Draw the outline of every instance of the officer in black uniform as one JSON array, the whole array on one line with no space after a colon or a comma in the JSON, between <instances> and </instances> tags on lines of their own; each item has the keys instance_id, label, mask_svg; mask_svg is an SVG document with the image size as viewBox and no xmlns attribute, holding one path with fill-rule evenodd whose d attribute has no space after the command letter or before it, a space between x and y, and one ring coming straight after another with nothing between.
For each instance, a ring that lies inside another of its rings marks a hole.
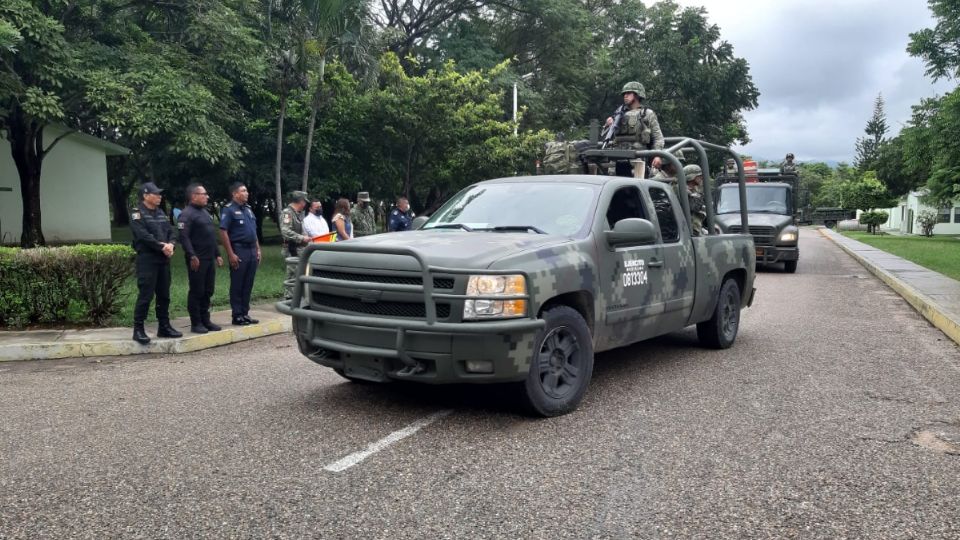
<instances>
[{"instance_id":1,"label":"officer in black uniform","mask_svg":"<svg viewBox=\"0 0 960 540\"><path fill-rule=\"evenodd\" d=\"M212 322L210 316L210 301L215 289L216 267L224 265L217 244L217 228L212 217L206 209L209 196L203 184L193 183L187 187L186 193L189 203L181 213L178 219L179 239L185 254L189 287L188 298L188 309L191 321L191 333L204 334L210 331L218 331L222 328Z\"/></svg>"},{"instance_id":2,"label":"officer in black uniform","mask_svg":"<svg viewBox=\"0 0 960 540\"><path fill-rule=\"evenodd\" d=\"M396 208L391 211L388 222L388 232L397 232L410 230L415 215L410 209L409 202L406 197L398 197L396 204Z\"/></svg>"},{"instance_id":3,"label":"officer in black uniform","mask_svg":"<svg viewBox=\"0 0 960 540\"><path fill-rule=\"evenodd\" d=\"M136 262L136 273L139 292L134 312L134 326L133 339L141 344L148 344L150 340L145 331L144 326L150 303L156 295L155 311L158 322L157 337L182 337L181 333L177 331L170 325L169 316L170 290L170 268L169 261L174 252L174 236L173 229L167 216L160 206L162 199L162 191L153 182L146 182L141 187L141 203L132 211L130 224L133 238L133 247L137 253Z\"/></svg>"},{"instance_id":4,"label":"officer in black uniform","mask_svg":"<svg viewBox=\"0 0 960 540\"><path fill-rule=\"evenodd\" d=\"M261 257L261 251L256 232L256 219L252 210L247 204L248 190L244 184L237 182L230 187L232 202L221 211L220 230L221 241L227 253L231 272L230 299L233 325L247 325L260 322L249 317L250 298L256 273Z\"/></svg>"}]
</instances>

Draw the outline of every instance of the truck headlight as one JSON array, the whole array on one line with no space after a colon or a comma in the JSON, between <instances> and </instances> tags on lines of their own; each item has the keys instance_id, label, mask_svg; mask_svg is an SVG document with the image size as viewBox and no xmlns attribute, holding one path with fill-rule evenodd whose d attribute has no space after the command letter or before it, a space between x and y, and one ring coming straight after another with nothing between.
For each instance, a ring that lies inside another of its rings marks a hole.
<instances>
[{"instance_id":1,"label":"truck headlight","mask_svg":"<svg viewBox=\"0 0 960 540\"><path fill-rule=\"evenodd\" d=\"M782 232L779 238L779 242L784 243L796 242L798 237L797 230L786 230Z\"/></svg>"},{"instance_id":2,"label":"truck headlight","mask_svg":"<svg viewBox=\"0 0 960 540\"><path fill-rule=\"evenodd\" d=\"M515 298L526 295L527 291L525 278L521 275L473 275L469 277L466 294L469 296L490 298L469 299L464 302L463 320L473 319L512 318L525 316L527 309L527 300Z\"/></svg>"}]
</instances>

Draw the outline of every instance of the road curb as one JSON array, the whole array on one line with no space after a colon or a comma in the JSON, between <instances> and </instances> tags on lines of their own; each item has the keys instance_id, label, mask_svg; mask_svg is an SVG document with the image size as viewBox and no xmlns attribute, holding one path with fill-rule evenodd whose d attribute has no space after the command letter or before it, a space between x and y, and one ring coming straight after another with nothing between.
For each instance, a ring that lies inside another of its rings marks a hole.
<instances>
[{"instance_id":1,"label":"road curb","mask_svg":"<svg viewBox=\"0 0 960 540\"><path fill-rule=\"evenodd\" d=\"M960 318L950 312L933 299L900 279L892 273L880 267L839 241L833 236L837 234L822 228L818 230L822 235L830 240L901 296L926 319L960 346Z\"/></svg>"},{"instance_id":2,"label":"road curb","mask_svg":"<svg viewBox=\"0 0 960 540\"><path fill-rule=\"evenodd\" d=\"M28 343L0 345L0 362L32 360L57 359L80 357L124 356L128 355L186 353L244 341L266 336L290 332L292 327L290 317L279 317L248 326L226 327L219 331L196 335L187 333L181 338L154 338L148 345L141 345L129 339L116 339L94 340L83 342L60 342Z\"/></svg>"}]
</instances>

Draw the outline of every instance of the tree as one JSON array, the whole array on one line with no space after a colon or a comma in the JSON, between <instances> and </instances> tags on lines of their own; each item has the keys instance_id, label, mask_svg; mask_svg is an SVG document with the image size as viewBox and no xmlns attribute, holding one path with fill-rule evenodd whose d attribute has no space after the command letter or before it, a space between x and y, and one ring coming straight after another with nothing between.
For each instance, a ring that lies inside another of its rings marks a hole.
<instances>
[{"instance_id":1,"label":"tree","mask_svg":"<svg viewBox=\"0 0 960 540\"><path fill-rule=\"evenodd\" d=\"M305 47L307 53L316 66L316 72L307 74L313 75L313 81L308 84L311 94L310 113L303 166L301 189L307 192L314 132L318 110L325 98L324 83L327 62L331 55L338 55L343 61L351 64L363 79L376 74L376 55L374 49L376 45L364 0L303 0L307 18L307 40Z\"/></svg>"},{"instance_id":2,"label":"tree","mask_svg":"<svg viewBox=\"0 0 960 540\"><path fill-rule=\"evenodd\" d=\"M960 4L951 0L928 0L927 4L931 10L936 21L936 27L924 29L910 34L910 42L906 50L912 55L923 59L927 67L926 74L936 80L949 77L956 78L960 77Z\"/></svg>"},{"instance_id":3,"label":"tree","mask_svg":"<svg viewBox=\"0 0 960 540\"><path fill-rule=\"evenodd\" d=\"M91 0L72 2L9 0L0 5L0 126L9 141L20 179L24 210L21 246L30 247L44 244L40 211L40 182L43 160L61 139L45 141L43 128L58 122L73 130L124 141L135 150L164 148L166 155L216 164L237 163L244 150L223 126L238 107L234 90L238 80L252 81L261 77L260 43L243 21L242 2L219 2L196 0L178 3L129 2L117 0Z\"/></svg>"},{"instance_id":4,"label":"tree","mask_svg":"<svg viewBox=\"0 0 960 540\"><path fill-rule=\"evenodd\" d=\"M875 101L873 113L865 128L866 137L858 138L856 142L856 157L853 165L861 172L874 169L879 159L882 145L884 141L884 136L888 130L884 109L883 95L879 93Z\"/></svg>"}]
</instances>

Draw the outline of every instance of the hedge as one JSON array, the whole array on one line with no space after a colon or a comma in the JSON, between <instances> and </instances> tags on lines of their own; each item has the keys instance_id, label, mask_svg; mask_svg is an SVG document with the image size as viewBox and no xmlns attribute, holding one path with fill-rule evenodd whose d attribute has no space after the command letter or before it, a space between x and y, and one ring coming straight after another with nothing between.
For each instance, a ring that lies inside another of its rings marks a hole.
<instances>
[{"instance_id":1,"label":"hedge","mask_svg":"<svg viewBox=\"0 0 960 540\"><path fill-rule=\"evenodd\" d=\"M16 328L38 323L61 323L67 321L69 313L79 311L86 322L103 326L120 310L121 290L126 280L133 276L135 253L130 246L122 245L81 245L30 249L0 248L0 326Z\"/></svg>"}]
</instances>

